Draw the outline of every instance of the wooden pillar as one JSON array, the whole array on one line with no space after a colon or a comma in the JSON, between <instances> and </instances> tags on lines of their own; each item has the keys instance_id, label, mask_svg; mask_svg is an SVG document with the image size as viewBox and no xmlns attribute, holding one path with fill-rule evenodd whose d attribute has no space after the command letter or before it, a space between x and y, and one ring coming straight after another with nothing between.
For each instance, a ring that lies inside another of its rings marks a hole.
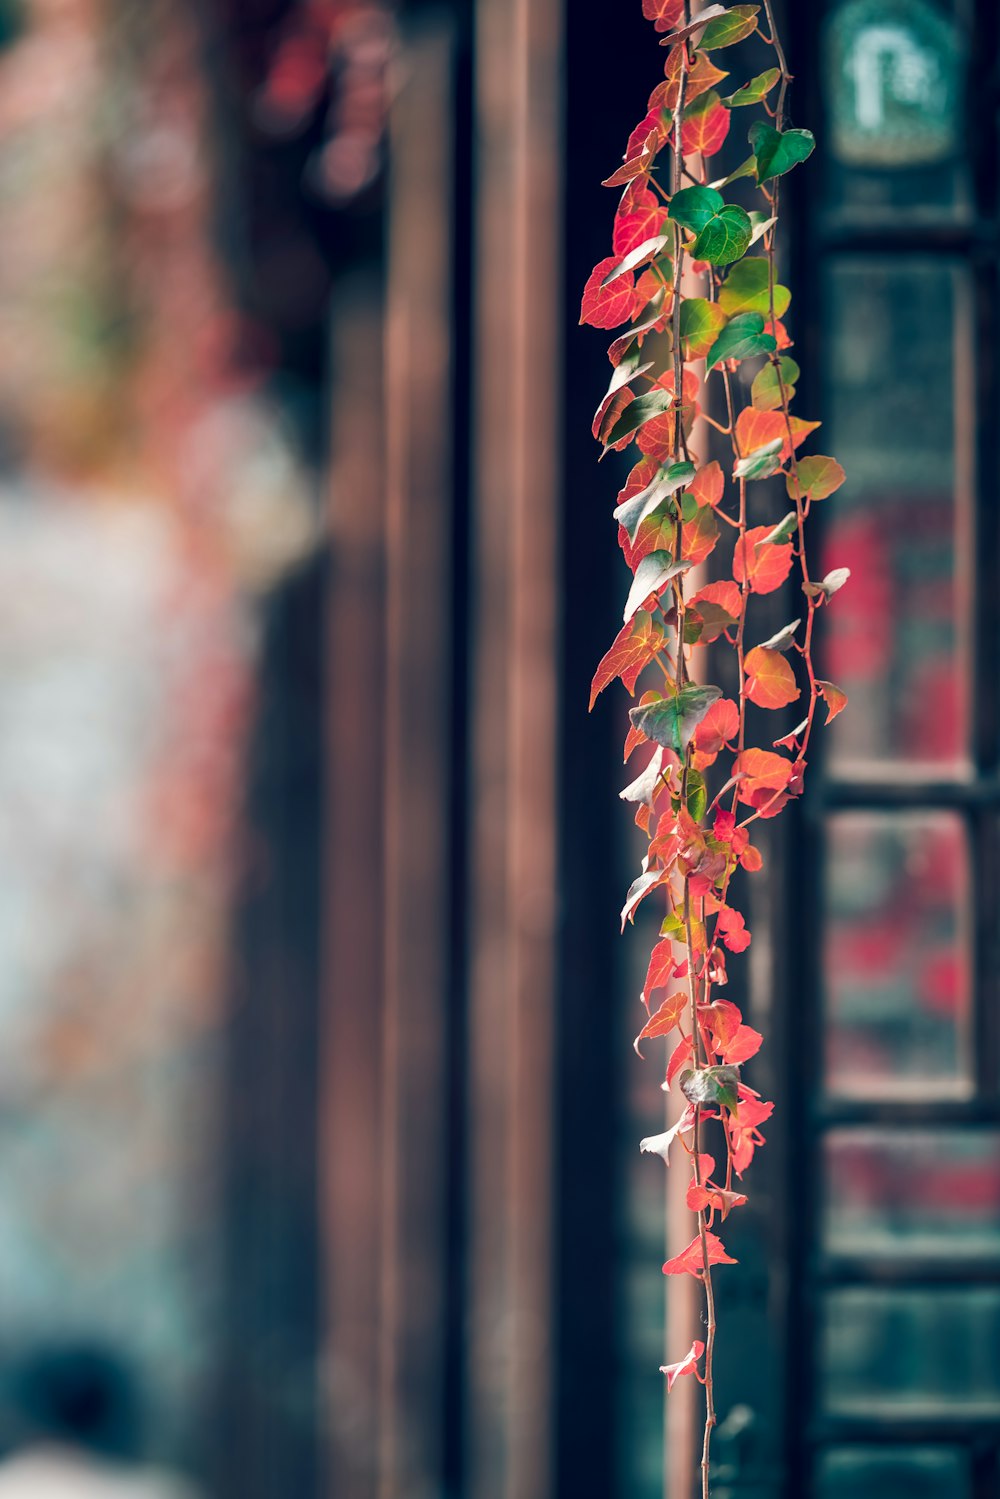
<instances>
[{"instance_id":1,"label":"wooden pillar","mask_svg":"<svg viewBox=\"0 0 1000 1499\"><path fill-rule=\"evenodd\" d=\"M477 187L475 349L476 392L472 599L475 640L472 686L470 1012L470 1305L467 1453L469 1499L540 1499L551 1492L553 1289L551 1258L555 881L556 524L558 497L560 199L562 6L554 0L479 0L477 10L476 151L473 176Z\"/></svg>"}]
</instances>

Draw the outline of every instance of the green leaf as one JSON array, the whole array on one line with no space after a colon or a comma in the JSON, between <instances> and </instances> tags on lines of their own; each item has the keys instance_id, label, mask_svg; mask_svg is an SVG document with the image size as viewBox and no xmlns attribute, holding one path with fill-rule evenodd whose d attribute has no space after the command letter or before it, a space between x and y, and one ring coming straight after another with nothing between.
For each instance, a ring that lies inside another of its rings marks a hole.
<instances>
[{"instance_id":1,"label":"green leaf","mask_svg":"<svg viewBox=\"0 0 1000 1499\"><path fill-rule=\"evenodd\" d=\"M730 359L740 360L757 355L774 351L776 347L776 340L772 334L764 332L764 320L760 313L746 312L733 317L722 331L709 351L706 368L710 370L723 361Z\"/></svg>"},{"instance_id":2,"label":"green leaf","mask_svg":"<svg viewBox=\"0 0 1000 1499\"><path fill-rule=\"evenodd\" d=\"M730 270L719 294L719 304L729 316L742 312L755 311L770 318L769 270L767 257L748 257ZM788 288L776 284L774 290L774 310L777 317L782 317L790 304L791 294Z\"/></svg>"},{"instance_id":3,"label":"green leaf","mask_svg":"<svg viewBox=\"0 0 1000 1499\"><path fill-rule=\"evenodd\" d=\"M797 460L796 474L789 474L787 485L789 495L793 498L807 497L811 500L819 500L827 497L841 486L845 479L844 470L836 460L826 455L815 455Z\"/></svg>"},{"instance_id":4,"label":"green leaf","mask_svg":"<svg viewBox=\"0 0 1000 1499\"><path fill-rule=\"evenodd\" d=\"M697 771L689 768L687 776L687 810L696 822L700 823L705 814L707 807L707 791L703 776Z\"/></svg>"},{"instance_id":5,"label":"green leaf","mask_svg":"<svg viewBox=\"0 0 1000 1499\"><path fill-rule=\"evenodd\" d=\"M785 626L762 644L760 648L786 653L793 642L795 633L801 621L796 619Z\"/></svg>"},{"instance_id":6,"label":"green leaf","mask_svg":"<svg viewBox=\"0 0 1000 1499\"><path fill-rule=\"evenodd\" d=\"M634 543L638 530L642 523L664 500L690 481L695 472L694 465L689 462L679 462L665 471L661 469L648 486L639 493L615 508L613 517L627 530L630 541Z\"/></svg>"},{"instance_id":7,"label":"green leaf","mask_svg":"<svg viewBox=\"0 0 1000 1499\"><path fill-rule=\"evenodd\" d=\"M777 216L768 216L764 213L759 211L751 210L749 215L752 227L751 242L751 247L761 239L764 235L777 221Z\"/></svg>"},{"instance_id":8,"label":"green leaf","mask_svg":"<svg viewBox=\"0 0 1000 1499\"><path fill-rule=\"evenodd\" d=\"M731 108L757 104L769 93L781 76L779 68L773 68L762 72L722 101Z\"/></svg>"},{"instance_id":9,"label":"green leaf","mask_svg":"<svg viewBox=\"0 0 1000 1499\"><path fill-rule=\"evenodd\" d=\"M797 129L781 132L759 119L749 128L748 137L756 159L757 179L762 183L787 173L797 163L806 159L815 148L815 138L809 130Z\"/></svg>"},{"instance_id":10,"label":"green leaf","mask_svg":"<svg viewBox=\"0 0 1000 1499\"><path fill-rule=\"evenodd\" d=\"M692 251L694 258L715 265L727 265L739 259L748 248L752 234L752 225L747 212L737 205L726 205L710 220L699 234Z\"/></svg>"},{"instance_id":11,"label":"green leaf","mask_svg":"<svg viewBox=\"0 0 1000 1499\"><path fill-rule=\"evenodd\" d=\"M651 595L660 591L672 578L689 569L692 563L685 561L674 562L670 551L658 550L648 554L638 564L629 593L622 620L627 623Z\"/></svg>"},{"instance_id":12,"label":"green leaf","mask_svg":"<svg viewBox=\"0 0 1000 1499\"><path fill-rule=\"evenodd\" d=\"M757 16L760 9L760 5L738 5L731 8L726 15L711 20L705 29L698 43L699 49L706 51L730 46L740 41L757 29Z\"/></svg>"},{"instance_id":13,"label":"green leaf","mask_svg":"<svg viewBox=\"0 0 1000 1499\"><path fill-rule=\"evenodd\" d=\"M784 544L790 540L797 530L797 512L793 511L786 514L780 522L775 526L771 532L754 545L759 547L768 544Z\"/></svg>"},{"instance_id":14,"label":"green leaf","mask_svg":"<svg viewBox=\"0 0 1000 1499\"><path fill-rule=\"evenodd\" d=\"M738 1103L739 1069L734 1065L683 1070L679 1080L681 1090L690 1103L700 1105L717 1104L735 1113Z\"/></svg>"},{"instance_id":15,"label":"green leaf","mask_svg":"<svg viewBox=\"0 0 1000 1499\"><path fill-rule=\"evenodd\" d=\"M663 921L660 930L660 937L678 937L682 938L685 934L685 927L682 918L674 913L670 913Z\"/></svg>"},{"instance_id":16,"label":"green leaf","mask_svg":"<svg viewBox=\"0 0 1000 1499\"><path fill-rule=\"evenodd\" d=\"M749 480L766 478L777 472L781 464L780 453L786 439L779 437L739 460L734 468L734 478L738 479L743 478Z\"/></svg>"},{"instance_id":17,"label":"green leaf","mask_svg":"<svg viewBox=\"0 0 1000 1499\"><path fill-rule=\"evenodd\" d=\"M668 209L668 217L697 234L725 207L725 202L720 193L711 188L699 186L678 190L673 196Z\"/></svg>"},{"instance_id":18,"label":"green leaf","mask_svg":"<svg viewBox=\"0 0 1000 1499\"><path fill-rule=\"evenodd\" d=\"M712 706L723 694L718 687L689 684L673 696L631 709L629 714L632 724L654 742L671 749L681 756L685 754L697 728Z\"/></svg>"},{"instance_id":19,"label":"green leaf","mask_svg":"<svg viewBox=\"0 0 1000 1499\"><path fill-rule=\"evenodd\" d=\"M726 176L709 184L711 188L716 189L726 186L742 177L751 176L756 176L756 158L752 155Z\"/></svg>"},{"instance_id":20,"label":"green leaf","mask_svg":"<svg viewBox=\"0 0 1000 1499\"><path fill-rule=\"evenodd\" d=\"M691 360L703 357L711 347L727 320L727 316L716 302L701 298L686 298L681 304L679 316L682 351L684 360Z\"/></svg>"},{"instance_id":21,"label":"green leaf","mask_svg":"<svg viewBox=\"0 0 1000 1499\"><path fill-rule=\"evenodd\" d=\"M778 379L778 371L773 362L769 362L756 376L751 387L751 403L757 410L767 411L779 409L781 405L781 389ZM795 386L800 374L799 365L788 356L782 356L779 362L782 382L786 398L790 401L795 392Z\"/></svg>"},{"instance_id":22,"label":"green leaf","mask_svg":"<svg viewBox=\"0 0 1000 1499\"><path fill-rule=\"evenodd\" d=\"M621 262L608 273L601 282L601 287L606 287L621 276L652 260L671 243L672 235L662 234L645 240L626 255Z\"/></svg>"},{"instance_id":23,"label":"green leaf","mask_svg":"<svg viewBox=\"0 0 1000 1499\"><path fill-rule=\"evenodd\" d=\"M673 407L674 399L670 393L662 390L651 390L638 397L628 405L605 439L606 445L610 448L650 420L667 412Z\"/></svg>"}]
</instances>

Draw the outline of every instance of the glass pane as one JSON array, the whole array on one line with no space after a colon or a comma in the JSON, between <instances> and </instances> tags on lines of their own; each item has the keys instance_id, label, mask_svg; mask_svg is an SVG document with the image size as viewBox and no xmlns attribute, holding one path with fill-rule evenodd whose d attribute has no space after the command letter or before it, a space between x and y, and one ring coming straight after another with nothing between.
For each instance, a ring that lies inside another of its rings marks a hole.
<instances>
[{"instance_id":1,"label":"glass pane","mask_svg":"<svg viewBox=\"0 0 1000 1499\"><path fill-rule=\"evenodd\" d=\"M965 1456L952 1450L927 1447L899 1448L879 1448L850 1447L830 1450L821 1456L818 1468L817 1499L964 1499L968 1492L968 1472Z\"/></svg>"},{"instance_id":2,"label":"glass pane","mask_svg":"<svg viewBox=\"0 0 1000 1499\"><path fill-rule=\"evenodd\" d=\"M829 1252L849 1254L987 1253L1000 1251L1000 1131L954 1128L896 1133L884 1130L834 1130L825 1139L825 1187L824 1242Z\"/></svg>"},{"instance_id":3,"label":"glass pane","mask_svg":"<svg viewBox=\"0 0 1000 1499\"><path fill-rule=\"evenodd\" d=\"M850 216L866 217L883 210L923 213L968 207L967 176L961 154L964 45L955 21L926 0L844 0L832 12L824 37L823 71L830 119L830 148L826 158L826 190L831 207Z\"/></svg>"},{"instance_id":4,"label":"glass pane","mask_svg":"<svg viewBox=\"0 0 1000 1499\"><path fill-rule=\"evenodd\" d=\"M967 489L964 452L956 437L958 416L969 408L956 390L966 363L957 348L966 331L964 280L946 262L841 260L834 264L827 283L828 411L829 441L821 445L841 460L849 477L841 490L824 502L825 567L849 566L852 580L823 619L824 674L848 692L853 711L840 717L831 728L830 755L836 768L881 760L956 765L966 756L963 556L955 543L960 507L955 498Z\"/></svg>"},{"instance_id":5,"label":"glass pane","mask_svg":"<svg viewBox=\"0 0 1000 1499\"><path fill-rule=\"evenodd\" d=\"M890 1412L916 1416L923 1412L959 1410L966 1416L1000 1413L1000 1291L994 1288L936 1288L932 1290L892 1290L853 1288L829 1292L826 1296L822 1351L822 1379L825 1405L831 1413L876 1417Z\"/></svg>"},{"instance_id":6,"label":"glass pane","mask_svg":"<svg viewBox=\"0 0 1000 1499\"><path fill-rule=\"evenodd\" d=\"M963 915L968 905L968 874L964 832L959 818L951 814L850 814L831 817L828 823L823 964L826 1005L826 1084L833 1093L860 1096L921 1092L952 1093L962 1087L970 1006L968 948Z\"/></svg>"}]
</instances>

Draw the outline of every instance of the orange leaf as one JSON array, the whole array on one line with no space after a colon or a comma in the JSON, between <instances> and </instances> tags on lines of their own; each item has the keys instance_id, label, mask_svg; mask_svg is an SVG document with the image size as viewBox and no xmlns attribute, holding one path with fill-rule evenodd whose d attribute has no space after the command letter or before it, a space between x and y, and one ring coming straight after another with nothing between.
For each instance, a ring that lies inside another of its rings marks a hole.
<instances>
[{"instance_id":1,"label":"orange leaf","mask_svg":"<svg viewBox=\"0 0 1000 1499\"><path fill-rule=\"evenodd\" d=\"M790 456L791 450L784 413L779 410L764 411L751 406L741 411L737 419L735 432L741 454L745 457L781 437L784 443L779 453L783 462ZM799 447L809 433L819 427L819 422L808 422L796 417L791 417L790 422L795 448Z\"/></svg>"},{"instance_id":2,"label":"orange leaf","mask_svg":"<svg viewBox=\"0 0 1000 1499\"><path fill-rule=\"evenodd\" d=\"M662 1269L665 1275L689 1273L696 1276L703 1274L705 1255L699 1235L679 1254L663 1264ZM708 1264L737 1263L735 1259L728 1256L721 1241L711 1231L705 1234Z\"/></svg>"},{"instance_id":3,"label":"orange leaf","mask_svg":"<svg viewBox=\"0 0 1000 1499\"><path fill-rule=\"evenodd\" d=\"M665 80L655 88L648 102L649 109L660 108L671 114L677 105L682 61L685 49L680 43L670 49L664 68ZM729 76L727 72L716 67L707 53L698 52L685 72L685 100L689 103Z\"/></svg>"},{"instance_id":4,"label":"orange leaf","mask_svg":"<svg viewBox=\"0 0 1000 1499\"><path fill-rule=\"evenodd\" d=\"M668 1089L679 1071L693 1060L693 1044L690 1036L684 1036L678 1043L670 1057L666 1070L665 1082L663 1086Z\"/></svg>"},{"instance_id":5,"label":"orange leaf","mask_svg":"<svg viewBox=\"0 0 1000 1499\"><path fill-rule=\"evenodd\" d=\"M634 278L631 272L623 274L607 286L602 286L603 279L619 262L619 257L611 256L600 261L595 267L585 286L581 307L580 323L606 329L617 327L629 318L633 308Z\"/></svg>"},{"instance_id":6,"label":"orange leaf","mask_svg":"<svg viewBox=\"0 0 1000 1499\"><path fill-rule=\"evenodd\" d=\"M676 1026L688 1003L688 997L683 991L679 991L662 1002L658 1009L649 1019L634 1041L634 1048L640 1056L639 1044L641 1040L666 1036Z\"/></svg>"},{"instance_id":7,"label":"orange leaf","mask_svg":"<svg viewBox=\"0 0 1000 1499\"><path fill-rule=\"evenodd\" d=\"M716 507L723 497L725 480L720 464L714 460L697 471L687 490L699 504L706 504Z\"/></svg>"},{"instance_id":8,"label":"orange leaf","mask_svg":"<svg viewBox=\"0 0 1000 1499\"><path fill-rule=\"evenodd\" d=\"M734 764L734 772L742 777L737 788L738 800L760 811L762 816L775 816L787 800L786 790L793 775L793 766L787 759L775 753L755 748L751 748L743 751Z\"/></svg>"},{"instance_id":9,"label":"orange leaf","mask_svg":"<svg viewBox=\"0 0 1000 1499\"><path fill-rule=\"evenodd\" d=\"M592 683L589 708L592 709L598 695L612 681L620 677L630 694L634 694L635 683L640 673L662 647L664 642L662 629L650 614L640 611L621 629L612 645L599 664Z\"/></svg>"},{"instance_id":10,"label":"orange leaf","mask_svg":"<svg viewBox=\"0 0 1000 1499\"><path fill-rule=\"evenodd\" d=\"M827 706L827 714L826 723L829 724L848 704L847 694L833 683L817 679L817 687Z\"/></svg>"},{"instance_id":11,"label":"orange leaf","mask_svg":"<svg viewBox=\"0 0 1000 1499\"><path fill-rule=\"evenodd\" d=\"M799 697L800 691L790 664L781 652L761 646L752 649L745 658L745 695L758 706L770 709L779 709Z\"/></svg>"},{"instance_id":12,"label":"orange leaf","mask_svg":"<svg viewBox=\"0 0 1000 1499\"><path fill-rule=\"evenodd\" d=\"M681 534L681 557L695 565L706 559L714 549L719 539L719 524L711 505L705 505L700 507L692 520L683 523Z\"/></svg>"},{"instance_id":13,"label":"orange leaf","mask_svg":"<svg viewBox=\"0 0 1000 1499\"><path fill-rule=\"evenodd\" d=\"M731 122L731 113L721 102L718 93L711 91L701 95L686 111L681 128L682 149L685 155L690 154L712 155L718 151L728 136Z\"/></svg>"},{"instance_id":14,"label":"orange leaf","mask_svg":"<svg viewBox=\"0 0 1000 1499\"><path fill-rule=\"evenodd\" d=\"M723 697L713 704L695 730L694 741L695 748L703 754L717 755L724 745L739 733L739 714L735 703Z\"/></svg>"},{"instance_id":15,"label":"orange leaf","mask_svg":"<svg viewBox=\"0 0 1000 1499\"><path fill-rule=\"evenodd\" d=\"M732 1039L722 1050L720 1054L725 1065L738 1065L746 1061L757 1053L763 1041L763 1036L749 1025L741 1024Z\"/></svg>"},{"instance_id":16,"label":"orange leaf","mask_svg":"<svg viewBox=\"0 0 1000 1499\"><path fill-rule=\"evenodd\" d=\"M658 988L663 987L674 974L677 966L674 951L674 944L668 939L663 939L656 944L652 951L642 992L642 997L648 1011L651 994Z\"/></svg>"},{"instance_id":17,"label":"orange leaf","mask_svg":"<svg viewBox=\"0 0 1000 1499\"><path fill-rule=\"evenodd\" d=\"M792 566L792 543L773 543L765 541L774 528L766 525L748 530L745 536L737 540L734 558L734 575L738 582L748 581L751 591L761 594L772 592L784 582Z\"/></svg>"},{"instance_id":18,"label":"orange leaf","mask_svg":"<svg viewBox=\"0 0 1000 1499\"><path fill-rule=\"evenodd\" d=\"M671 30L684 15L684 0L642 0L642 13L645 18L654 22L655 31L666 32Z\"/></svg>"}]
</instances>

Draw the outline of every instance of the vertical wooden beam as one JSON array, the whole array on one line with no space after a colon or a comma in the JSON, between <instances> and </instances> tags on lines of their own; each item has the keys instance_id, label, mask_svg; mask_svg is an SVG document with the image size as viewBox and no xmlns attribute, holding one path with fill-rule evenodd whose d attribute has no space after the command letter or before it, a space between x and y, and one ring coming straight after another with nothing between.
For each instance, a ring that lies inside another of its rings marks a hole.
<instances>
[{"instance_id":1,"label":"vertical wooden beam","mask_svg":"<svg viewBox=\"0 0 1000 1499\"><path fill-rule=\"evenodd\" d=\"M379 1314L381 1029L382 1024L383 734L385 532L382 337L384 306L378 270L344 279L331 308L333 389L330 490L331 570L326 629L329 667L326 740L328 775L325 887L324 1012L322 1026L320 1137L325 1299L325 1391L329 1493L340 1499L375 1499L379 1398L378 1341Z\"/></svg>"},{"instance_id":2,"label":"vertical wooden beam","mask_svg":"<svg viewBox=\"0 0 1000 1499\"><path fill-rule=\"evenodd\" d=\"M556 0L479 0L477 7L477 141L476 452L472 572L475 631L472 692L473 729L470 972L471 1162L468 1489L473 1499L540 1499L551 1491L553 1293L551 1265L555 876L556 520L558 509L560 199L562 7Z\"/></svg>"},{"instance_id":3,"label":"vertical wooden beam","mask_svg":"<svg viewBox=\"0 0 1000 1499\"><path fill-rule=\"evenodd\" d=\"M383 1499L442 1493L446 1282L448 1034L450 986L450 844L452 484L451 465L451 332L453 47L450 21L436 13L405 32L392 116L385 413L388 523L388 625L386 677L384 1110L380 1493Z\"/></svg>"}]
</instances>

